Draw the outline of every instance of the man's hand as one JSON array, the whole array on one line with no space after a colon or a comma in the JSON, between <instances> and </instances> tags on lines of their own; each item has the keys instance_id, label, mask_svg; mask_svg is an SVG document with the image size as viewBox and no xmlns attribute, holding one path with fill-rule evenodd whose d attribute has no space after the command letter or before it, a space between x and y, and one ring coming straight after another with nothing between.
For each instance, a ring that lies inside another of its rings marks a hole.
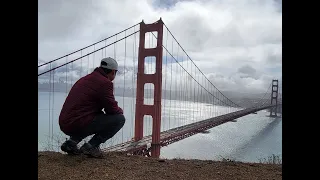
<instances>
[{"instance_id":1,"label":"man's hand","mask_svg":"<svg viewBox=\"0 0 320 180\"><path fill-rule=\"evenodd\" d=\"M112 82L107 82L109 83L103 84L103 85L100 92L99 93L100 97L99 98L100 102L103 104L105 113L108 114L123 114L123 110L118 106L118 102L115 99L113 92L113 86Z\"/></svg>"}]
</instances>

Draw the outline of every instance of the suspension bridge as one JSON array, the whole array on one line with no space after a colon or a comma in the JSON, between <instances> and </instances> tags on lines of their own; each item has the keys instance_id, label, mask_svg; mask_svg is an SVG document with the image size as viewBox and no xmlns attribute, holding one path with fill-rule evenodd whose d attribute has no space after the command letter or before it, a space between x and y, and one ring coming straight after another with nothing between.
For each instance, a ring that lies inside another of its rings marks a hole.
<instances>
[{"instance_id":1,"label":"suspension bridge","mask_svg":"<svg viewBox=\"0 0 320 180\"><path fill-rule=\"evenodd\" d=\"M93 69L99 65L101 59L109 56L115 58L119 64L119 71L114 83L114 93L119 105L124 111L126 122L124 127L112 138L104 149L106 151L122 151L132 154L137 154L146 156L159 157L161 147L168 145L227 122L234 122L238 118L266 109L270 109L270 117L277 117L277 108L283 104L278 80L272 80L269 87L259 101L249 102L244 106L238 102L227 97L219 90L199 68L183 48L161 18L157 22L146 25L143 21L104 39L61 57L38 65L38 77L39 91L46 93L46 101L38 109L39 119L48 126L49 137L53 140L55 134L60 131L57 126L58 118L64 100L73 84L80 78L92 72Z\"/></svg>"}]
</instances>

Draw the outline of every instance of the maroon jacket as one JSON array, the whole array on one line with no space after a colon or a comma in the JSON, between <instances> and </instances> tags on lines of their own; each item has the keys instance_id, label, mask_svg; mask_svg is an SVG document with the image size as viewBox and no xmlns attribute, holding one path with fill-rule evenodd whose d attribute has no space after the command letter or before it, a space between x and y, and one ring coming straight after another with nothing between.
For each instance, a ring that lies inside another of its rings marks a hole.
<instances>
[{"instance_id":1,"label":"maroon jacket","mask_svg":"<svg viewBox=\"0 0 320 180\"><path fill-rule=\"evenodd\" d=\"M68 135L71 133L76 131L87 125L94 119L96 115L103 113L102 111L103 107L106 114L123 114L123 110L118 106L118 102L115 100L113 92L113 84L108 78L105 72L100 68L96 68L93 72L81 78L74 84L69 93L65 101L60 114L59 119L59 124L62 131Z\"/></svg>"}]
</instances>

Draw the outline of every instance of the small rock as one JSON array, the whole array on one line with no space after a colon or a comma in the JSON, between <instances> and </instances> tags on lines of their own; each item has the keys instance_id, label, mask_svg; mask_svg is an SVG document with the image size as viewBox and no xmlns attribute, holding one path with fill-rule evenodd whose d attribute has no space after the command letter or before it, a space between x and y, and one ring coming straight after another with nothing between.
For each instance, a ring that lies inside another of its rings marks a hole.
<instances>
[{"instance_id":1,"label":"small rock","mask_svg":"<svg viewBox=\"0 0 320 180\"><path fill-rule=\"evenodd\" d=\"M158 162L165 162L165 160L163 159L159 159Z\"/></svg>"}]
</instances>

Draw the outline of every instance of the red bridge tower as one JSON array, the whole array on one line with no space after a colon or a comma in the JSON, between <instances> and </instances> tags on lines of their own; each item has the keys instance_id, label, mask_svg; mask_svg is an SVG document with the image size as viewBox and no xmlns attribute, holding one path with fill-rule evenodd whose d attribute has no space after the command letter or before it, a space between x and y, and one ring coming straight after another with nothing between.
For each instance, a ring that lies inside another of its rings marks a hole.
<instances>
[{"instance_id":1,"label":"red bridge tower","mask_svg":"<svg viewBox=\"0 0 320 180\"><path fill-rule=\"evenodd\" d=\"M162 58L163 46L162 48L163 40L163 21L161 19L152 24L146 24L142 21L140 24L140 33L139 48L138 61L137 84L136 106L135 123L135 141L140 141L143 137L143 118L146 114L152 116L152 132L151 155L153 157L160 157L160 148L161 114L161 110L162 76ZM154 87L154 105L144 105L144 85L147 83L153 83ZM156 59L156 70L154 74L145 74L144 71L145 58L153 55ZM157 47L145 49L145 36L147 32L157 32Z\"/></svg>"},{"instance_id":2,"label":"red bridge tower","mask_svg":"<svg viewBox=\"0 0 320 180\"><path fill-rule=\"evenodd\" d=\"M271 100L271 105L275 104L276 106L271 108L270 111L270 117L277 117L278 99L278 80L272 80L272 85Z\"/></svg>"}]
</instances>

